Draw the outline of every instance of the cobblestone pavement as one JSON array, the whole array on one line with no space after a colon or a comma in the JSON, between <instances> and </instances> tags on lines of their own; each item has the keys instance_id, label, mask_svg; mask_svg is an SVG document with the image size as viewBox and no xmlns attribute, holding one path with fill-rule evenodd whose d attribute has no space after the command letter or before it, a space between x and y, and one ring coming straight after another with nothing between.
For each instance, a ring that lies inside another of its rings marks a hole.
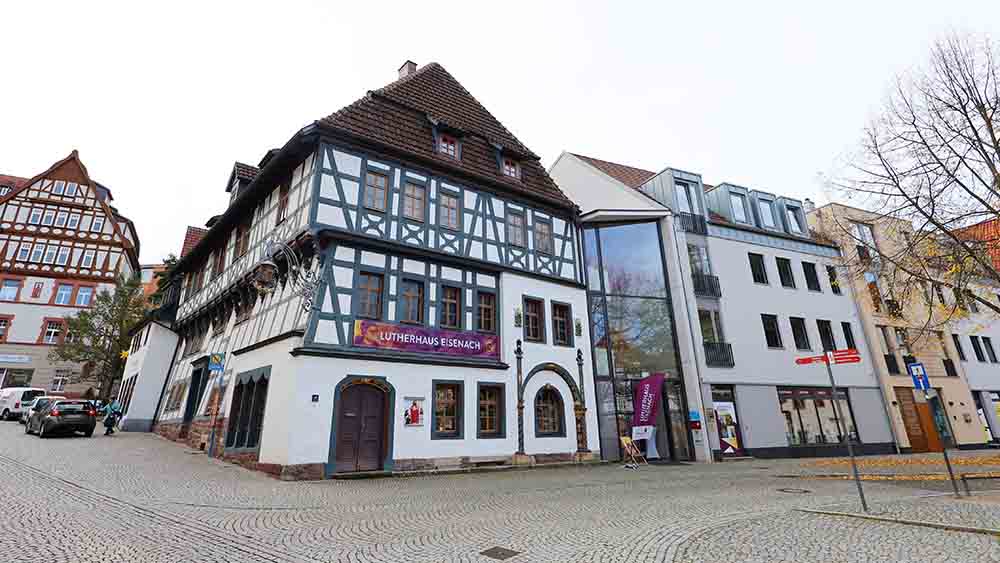
<instances>
[{"instance_id":1,"label":"cobblestone pavement","mask_svg":"<svg viewBox=\"0 0 1000 563\"><path fill-rule=\"evenodd\" d=\"M611 466L357 481L283 482L218 461L147 434L118 434L112 437L40 439L24 435L20 424L4 423L0 425L0 496L7 509L0 517L0 561L70 562L316 562L320 561L491 562L479 552L498 545L521 553L512 562L753 561L821 561L825 563L884 561L998 561L997 542L985 536L805 514L794 511L794 507L848 507L856 497L853 482L781 478L802 464L797 460L774 460L706 465L650 466L634 472ZM873 504L900 502L926 491L884 483L869 483L865 488ZM779 491L790 487L808 489L807 493Z\"/></svg>"}]
</instances>

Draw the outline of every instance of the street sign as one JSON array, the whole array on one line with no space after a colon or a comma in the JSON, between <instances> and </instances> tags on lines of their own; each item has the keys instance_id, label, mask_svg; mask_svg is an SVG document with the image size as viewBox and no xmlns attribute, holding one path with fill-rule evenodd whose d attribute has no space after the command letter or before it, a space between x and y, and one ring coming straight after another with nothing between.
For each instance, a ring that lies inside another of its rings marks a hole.
<instances>
[{"instance_id":1,"label":"street sign","mask_svg":"<svg viewBox=\"0 0 1000 563\"><path fill-rule=\"evenodd\" d=\"M926 371L922 363L912 363L907 365L907 372L910 374L916 389L927 391L931 388Z\"/></svg>"},{"instance_id":2,"label":"street sign","mask_svg":"<svg viewBox=\"0 0 1000 563\"><path fill-rule=\"evenodd\" d=\"M855 349L846 349L842 350L837 350L821 355L800 357L795 360L796 364L801 365L806 365L814 363L828 363L828 354L833 358L831 363L836 364L861 363L861 358L859 352Z\"/></svg>"},{"instance_id":3,"label":"street sign","mask_svg":"<svg viewBox=\"0 0 1000 563\"><path fill-rule=\"evenodd\" d=\"M209 355L209 363L208 367L210 371L223 371L224 365L225 354L221 353L215 353Z\"/></svg>"}]
</instances>

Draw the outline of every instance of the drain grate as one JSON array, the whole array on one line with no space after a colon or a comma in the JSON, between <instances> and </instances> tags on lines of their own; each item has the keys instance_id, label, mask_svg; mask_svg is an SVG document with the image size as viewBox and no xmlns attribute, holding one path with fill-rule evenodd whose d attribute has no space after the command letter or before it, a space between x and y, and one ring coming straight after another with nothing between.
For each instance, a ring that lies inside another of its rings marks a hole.
<instances>
[{"instance_id":1,"label":"drain grate","mask_svg":"<svg viewBox=\"0 0 1000 563\"><path fill-rule=\"evenodd\" d=\"M520 554L519 552L497 546L484 550L479 554L490 558L498 560L505 560Z\"/></svg>"},{"instance_id":2,"label":"drain grate","mask_svg":"<svg viewBox=\"0 0 1000 563\"><path fill-rule=\"evenodd\" d=\"M812 492L806 489L796 488L780 488L776 490L783 493L800 494L807 494Z\"/></svg>"}]
</instances>

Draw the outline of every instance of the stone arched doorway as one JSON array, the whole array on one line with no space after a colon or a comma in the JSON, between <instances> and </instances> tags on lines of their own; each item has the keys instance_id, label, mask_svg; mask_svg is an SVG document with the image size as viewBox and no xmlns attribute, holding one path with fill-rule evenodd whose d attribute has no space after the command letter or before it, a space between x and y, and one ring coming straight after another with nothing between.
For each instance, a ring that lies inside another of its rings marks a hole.
<instances>
[{"instance_id":1,"label":"stone arched doorway","mask_svg":"<svg viewBox=\"0 0 1000 563\"><path fill-rule=\"evenodd\" d=\"M383 378L365 377L347 378L338 385L335 394L331 446L328 473L339 473L386 470L391 469L392 431L392 407L394 400L394 390Z\"/></svg>"}]
</instances>

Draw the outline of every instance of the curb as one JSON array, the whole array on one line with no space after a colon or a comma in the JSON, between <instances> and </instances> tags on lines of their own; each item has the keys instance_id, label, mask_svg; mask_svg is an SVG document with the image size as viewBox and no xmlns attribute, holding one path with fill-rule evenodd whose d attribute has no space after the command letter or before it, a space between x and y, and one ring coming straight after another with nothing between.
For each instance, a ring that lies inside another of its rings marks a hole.
<instances>
[{"instance_id":1,"label":"curb","mask_svg":"<svg viewBox=\"0 0 1000 563\"><path fill-rule=\"evenodd\" d=\"M845 512L813 509L801 508L796 508L795 510L800 512L823 515L844 517L916 526L938 529L942 530L989 535L1000 538L1000 529L985 528L921 521L901 519L871 515Z\"/></svg>"},{"instance_id":2,"label":"curb","mask_svg":"<svg viewBox=\"0 0 1000 563\"><path fill-rule=\"evenodd\" d=\"M336 474L324 480L354 480L384 478L406 478L432 476L441 476L480 473L495 473L534 470L568 468L572 467L583 468L591 468L606 465L611 462L602 460L582 462L558 462L529 465L510 465L475 467L464 467L409 471L384 471Z\"/></svg>"}]
</instances>

